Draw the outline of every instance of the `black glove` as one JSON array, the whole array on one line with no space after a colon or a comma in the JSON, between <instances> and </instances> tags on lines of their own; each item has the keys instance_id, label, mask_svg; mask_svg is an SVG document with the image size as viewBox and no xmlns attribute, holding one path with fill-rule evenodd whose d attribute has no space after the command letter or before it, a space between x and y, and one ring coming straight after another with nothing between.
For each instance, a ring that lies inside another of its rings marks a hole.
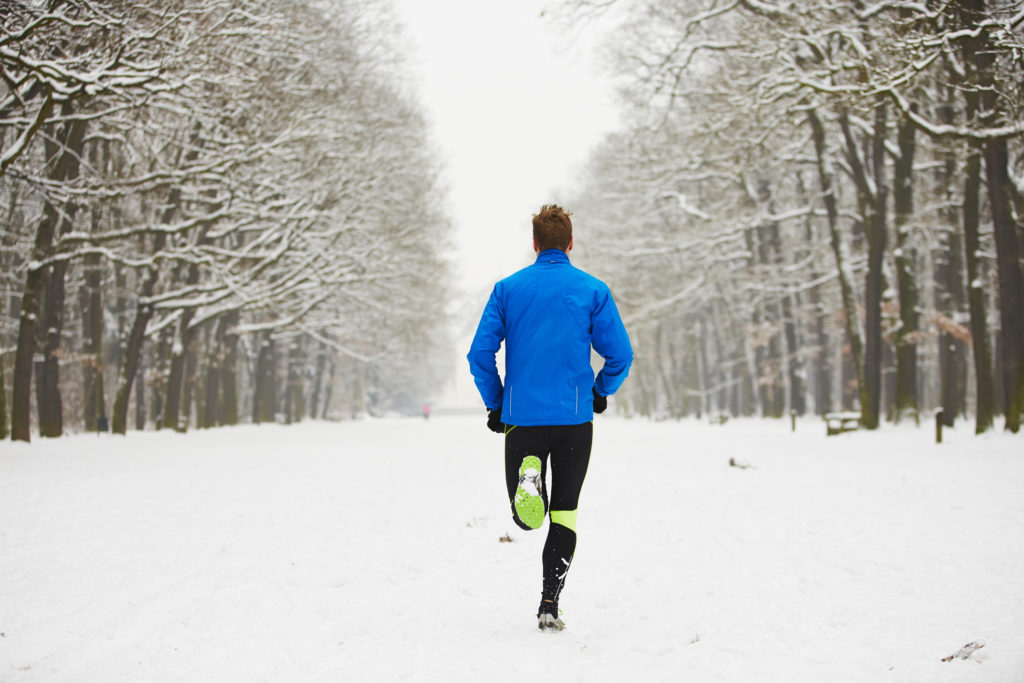
<instances>
[{"instance_id":1,"label":"black glove","mask_svg":"<svg viewBox=\"0 0 1024 683\"><path fill-rule=\"evenodd\" d=\"M607 407L607 396L603 396L598 393L595 388L592 389L593 397L593 412L599 414L604 412Z\"/></svg>"},{"instance_id":2,"label":"black glove","mask_svg":"<svg viewBox=\"0 0 1024 683\"><path fill-rule=\"evenodd\" d=\"M490 430L496 433L503 434L507 426L501 422L501 406L497 408L489 411L488 414L487 425Z\"/></svg>"}]
</instances>

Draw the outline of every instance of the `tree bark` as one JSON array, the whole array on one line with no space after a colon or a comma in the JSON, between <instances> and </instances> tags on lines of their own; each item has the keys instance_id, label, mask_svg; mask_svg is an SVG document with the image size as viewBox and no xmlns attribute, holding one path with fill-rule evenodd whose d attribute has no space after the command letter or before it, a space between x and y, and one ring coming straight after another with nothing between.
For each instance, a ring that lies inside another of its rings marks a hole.
<instances>
[{"instance_id":1,"label":"tree bark","mask_svg":"<svg viewBox=\"0 0 1024 683\"><path fill-rule=\"evenodd\" d=\"M977 405L976 410L976 433L982 433L992 428L995 411L995 388L986 316L984 290L980 270L980 194L983 145L975 141L968 141L963 206L963 225L968 284L967 288L976 382ZM968 125L976 125L981 117L981 97L975 84L964 83L965 117ZM960 22L970 28L980 21L984 8L984 0L960 0ZM975 37L960 42L965 65L972 70L978 67L976 52L980 49L979 38Z\"/></svg>"},{"instance_id":2,"label":"tree bark","mask_svg":"<svg viewBox=\"0 0 1024 683\"><path fill-rule=\"evenodd\" d=\"M1020 263L1020 245L1012 212L1007 143L1004 138L994 138L974 147L971 159L980 153L985 165L989 201L996 247L1001 330L999 342L1000 374L1003 387L1003 405L1007 429L1016 433L1020 427L1021 412L1024 408L1024 283ZM989 33L988 12L985 0L960 0L958 4L960 24L976 33L960 42L963 61L971 72L963 88L967 102L967 120L988 127L1004 122L1005 112L997 87L995 52ZM970 297L976 296L975 289L981 283L970 273ZM967 247L968 269L974 256L969 242ZM983 425L979 408L978 431L985 431ZM968 183L973 182L969 172Z\"/></svg>"},{"instance_id":3,"label":"tree bark","mask_svg":"<svg viewBox=\"0 0 1024 683\"><path fill-rule=\"evenodd\" d=\"M968 282L968 301L976 382L977 405L976 410L976 433L980 434L992 428L995 410L993 373L987 323L984 290L980 275L979 199L981 180L981 151L978 145L969 142L963 205L963 223Z\"/></svg>"},{"instance_id":4,"label":"tree bark","mask_svg":"<svg viewBox=\"0 0 1024 683\"><path fill-rule=\"evenodd\" d=\"M198 389L196 380L198 356L194 339L198 334L198 330L194 330L192 335L194 340L186 348L181 405L181 414L179 418L180 431L186 431L191 423L193 414L193 402L202 400L198 393ZM200 402L196 407L196 413L202 410L202 406Z\"/></svg>"},{"instance_id":5,"label":"tree bark","mask_svg":"<svg viewBox=\"0 0 1024 683\"><path fill-rule=\"evenodd\" d=\"M186 362L196 331L190 325L197 311L193 306L183 310L177 328L171 350L162 423L162 428L171 428L177 431L185 431L181 416L181 409L185 384ZM199 280L199 270L197 265L191 264L186 279L186 285L196 285Z\"/></svg>"},{"instance_id":6,"label":"tree bark","mask_svg":"<svg viewBox=\"0 0 1024 683\"><path fill-rule=\"evenodd\" d=\"M181 408L185 373L185 362L194 332L189 326L195 314L195 309L190 308L183 311L172 345L165 389L166 393L163 408L162 428L171 428L177 431L184 431L181 421L180 408Z\"/></svg>"},{"instance_id":7,"label":"tree bark","mask_svg":"<svg viewBox=\"0 0 1024 683\"><path fill-rule=\"evenodd\" d=\"M1017 434L1021 426L1021 415L1024 408L1024 277L1021 270L1018 231L1010 206L1007 144L1005 139L986 141L984 152L987 186L996 247L1001 329L1000 364L1003 380L1003 407L1005 419L1005 429ZM983 92L983 104L987 93Z\"/></svg>"},{"instance_id":8,"label":"tree bark","mask_svg":"<svg viewBox=\"0 0 1024 683\"><path fill-rule=\"evenodd\" d=\"M124 435L126 432L127 408L133 384L139 369L140 359L146 328L153 314L153 305L145 301L153 294L158 273L157 266L151 266L139 292L140 300L136 307L135 317L125 349L124 360L119 370L118 390L112 412L112 432ZM162 241L162 236L158 234L154 241ZM137 389L141 391L145 388L141 386Z\"/></svg>"},{"instance_id":9,"label":"tree bark","mask_svg":"<svg viewBox=\"0 0 1024 683\"><path fill-rule=\"evenodd\" d=\"M275 344L268 331L261 340L257 355L254 399L253 404L253 422L257 424L264 422L274 422L276 410L276 364Z\"/></svg>"},{"instance_id":10,"label":"tree bark","mask_svg":"<svg viewBox=\"0 0 1024 683\"><path fill-rule=\"evenodd\" d=\"M12 440L31 441L31 424L30 411L32 374L36 351L41 298L45 290L47 271L46 260L53 255L55 234L62 221L61 213L51 200L45 199L43 206L43 214L37 227L34 245L22 297L12 394ZM48 176L58 183L78 176L79 161L86 125L84 120L76 120L62 125L48 136L44 145L47 159L53 160ZM51 412L47 412L45 429L41 424L41 434L53 435L55 427L59 435L59 421L56 426L50 419ZM44 363L59 346L59 338L52 349L48 347ZM71 115L71 104L64 104L62 115ZM42 400L47 403L53 399L53 393L48 393ZM47 374L46 382L55 381L55 376ZM59 406L59 391L56 395ZM69 203L65 210L72 208ZM51 359L56 364L57 357Z\"/></svg>"},{"instance_id":11,"label":"tree bark","mask_svg":"<svg viewBox=\"0 0 1024 683\"><path fill-rule=\"evenodd\" d=\"M225 347L221 369L222 382L221 397L222 401L221 408L220 425L237 425L239 421L237 386L237 371L239 336L236 330L239 320L239 313L235 311L228 314L225 320L225 330L224 343Z\"/></svg>"},{"instance_id":12,"label":"tree bark","mask_svg":"<svg viewBox=\"0 0 1024 683\"><path fill-rule=\"evenodd\" d=\"M103 316L101 284L101 264L99 255L91 254L83 258L83 283L79 290L79 305L81 313L82 331L82 365L83 413L84 427L86 431L97 431L100 419L106 420L105 397L103 377ZM101 211L98 205L93 205L91 214L92 232L98 231L101 217Z\"/></svg>"},{"instance_id":13,"label":"tree bark","mask_svg":"<svg viewBox=\"0 0 1024 683\"><path fill-rule=\"evenodd\" d=\"M866 221L868 246L868 271L865 284L865 332L864 387L862 391L862 425L870 430L879 427L882 371L882 348L881 309L884 276L883 269L887 237L887 190L884 164L887 108L883 102L875 107L875 125L872 142L873 172L875 188L870 220Z\"/></svg>"},{"instance_id":14,"label":"tree bark","mask_svg":"<svg viewBox=\"0 0 1024 683\"><path fill-rule=\"evenodd\" d=\"M325 419L328 417L334 386L334 378L336 371L336 363L332 355L329 359L329 367L327 381L321 408L320 419Z\"/></svg>"},{"instance_id":15,"label":"tree bark","mask_svg":"<svg viewBox=\"0 0 1024 683\"><path fill-rule=\"evenodd\" d=\"M946 152L943 166L940 172L939 182L946 199L946 205L941 212L945 226L940 235L940 248L935 255L936 309L946 324L940 326L938 338L938 352L940 369L942 422L945 426L953 426L956 418L964 414L967 385L967 346L962 335L952 333L960 323L966 309L966 295L963 279L964 261L962 236L956 228L961 222L957 211L953 205L952 190L954 178L957 174L955 153L951 150ZM945 123L952 124L955 115L952 105L941 107L940 113Z\"/></svg>"},{"instance_id":16,"label":"tree bark","mask_svg":"<svg viewBox=\"0 0 1024 683\"><path fill-rule=\"evenodd\" d=\"M786 378L785 390L782 397L782 410L794 411L802 416L806 411L805 385L803 380L804 372L797 337L796 323L793 310L793 294L786 292L781 295L778 305L782 328L781 340L784 347L779 359L779 369L780 375L784 373ZM768 226L768 242L771 252L771 259L775 266L780 269L784 266L786 261L783 249L780 227L778 221L771 221ZM776 210L775 204L772 200L769 204L769 211L774 214Z\"/></svg>"},{"instance_id":17,"label":"tree bark","mask_svg":"<svg viewBox=\"0 0 1024 683\"><path fill-rule=\"evenodd\" d=\"M312 419L318 419L321 415L321 397L323 393L326 365L326 346L321 342L318 347L318 349L314 371L312 394L311 393L309 417Z\"/></svg>"},{"instance_id":18,"label":"tree bark","mask_svg":"<svg viewBox=\"0 0 1024 683\"><path fill-rule=\"evenodd\" d=\"M844 321L849 347L849 358L852 365L852 370L858 384L858 393L863 382L863 347L859 327L859 317L843 251L839 226L839 215L838 204L833 187L832 176L828 166L824 127L814 110L808 110L808 120L812 129L812 135L816 153L817 167L823 200L825 204L830 236L830 243L835 259L844 313ZM844 398L847 392L845 385L841 393Z\"/></svg>"},{"instance_id":19,"label":"tree bark","mask_svg":"<svg viewBox=\"0 0 1024 683\"><path fill-rule=\"evenodd\" d=\"M864 224L868 255L868 269L865 280L864 298L865 316L864 330L865 338L864 358L860 383L861 425L868 429L875 429L879 426L882 368L881 306L883 287L883 264L886 240L885 223L885 207L884 160L880 155L884 154L886 108L880 102L875 109L875 124L871 142L873 182L860 155L846 112L842 112L839 120L846 144L846 156L857 191Z\"/></svg>"},{"instance_id":20,"label":"tree bark","mask_svg":"<svg viewBox=\"0 0 1024 683\"><path fill-rule=\"evenodd\" d=\"M898 145L900 153L895 160L893 184L894 214L894 226L896 231L897 247L894 255L899 299L900 328L895 338L897 370L894 401L895 417L897 421L904 417L911 417L918 422L919 405L917 391L918 374L917 361L917 345L919 334L919 301L914 270L915 257L910 236L910 221L913 214L913 165L915 153L915 127L909 119L905 118L900 121L898 129Z\"/></svg>"},{"instance_id":21,"label":"tree bark","mask_svg":"<svg viewBox=\"0 0 1024 683\"><path fill-rule=\"evenodd\" d=\"M814 403L815 414L822 415L830 411L832 402L831 387L832 364L828 352L830 346L826 323L827 312L823 304L820 287L816 286L809 289L807 297L809 324L806 336L814 340L809 353L804 357L803 364L810 366L808 379L805 379L805 393L809 391ZM813 214L808 214L804 227L804 243L809 247L804 249L801 258L805 258L809 253L809 248L818 242ZM800 200L810 207L811 201L802 174L798 172L795 177ZM821 275L815 262L808 276L811 281L818 281ZM804 399L802 415L807 409L807 397Z\"/></svg>"},{"instance_id":22,"label":"tree bark","mask_svg":"<svg viewBox=\"0 0 1024 683\"><path fill-rule=\"evenodd\" d=\"M58 260L49 270L49 278L46 285L45 318L45 330L42 342L44 350L42 363L38 365L37 402L40 435L46 437L60 437L63 431L63 406L60 391L59 371L61 334L63 330L67 272L69 267L69 260ZM85 121L74 121L69 126L70 131L65 143L64 155L67 164L63 177L63 181L73 181L78 178L84 149ZM74 201L64 202L57 235L64 235L72 229L78 206Z\"/></svg>"},{"instance_id":23,"label":"tree bark","mask_svg":"<svg viewBox=\"0 0 1024 683\"><path fill-rule=\"evenodd\" d=\"M988 195L995 242L1001 328L999 362L1003 388L1003 407L1006 429L1014 433L1019 432L1024 404L1024 275L1021 268L1021 249L1017 225L1013 216L1011 182L1008 171L1009 157L1007 140L1003 138L988 138L982 150L986 174ZM986 127L1006 123L1005 103L999 94L996 71L996 50L992 44L989 27L980 25L990 18L985 0L961 0L968 25L978 30L977 36L967 43L975 69L980 100L980 121Z\"/></svg>"},{"instance_id":24,"label":"tree bark","mask_svg":"<svg viewBox=\"0 0 1024 683\"><path fill-rule=\"evenodd\" d=\"M6 387L4 378L3 359L3 354L0 352L0 441L7 439L9 435L9 430L7 416L7 410Z\"/></svg>"},{"instance_id":25,"label":"tree bark","mask_svg":"<svg viewBox=\"0 0 1024 683\"><path fill-rule=\"evenodd\" d=\"M203 416L199 426L205 428L215 427L221 423L223 417L222 394L222 366L224 365L226 348L225 341L228 323L228 316L220 316L209 344L206 362L205 398Z\"/></svg>"},{"instance_id":26,"label":"tree bark","mask_svg":"<svg viewBox=\"0 0 1024 683\"><path fill-rule=\"evenodd\" d=\"M297 340L292 339L288 346L288 351L285 362L286 364L286 380L284 400L284 416L285 424L292 424L296 421L297 404L296 399L298 379L298 359Z\"/></svg>"},{"instance_id":27,"label":"tree bark","mask_svg":"<svg viewBox=\"0 0 1024 683\"><path fill-rule=\"evenodd\" d=\"M155 311L152 304L147 300L153 295L159 276L159 267L154 263L147 267L142 284L139 290L134 321L125 347L123 361L119 369L118 389L112 413L112 432L122 435L126 433L127 408L133 384L137 375L146 329ZM165 226L172 220L181 198L180 188L175 187L169 191L161 221ZM166 243L166 234L158 231L153 238L152 253L157 253L163 249ZM137 389L141 391L145 388L141 386Z\"/></svg>"},{"instance_id":28,"label":"tree bark","mask_svg":"<svg viewBox=\"0 0 1024 683\"><path fill-rule=\"evenodd\" d=\"M145 429L147 416L145 396L145 369L143 365L143 359L141 358L134 377L132 380L135 386L136 405L135 414L135 427L137 431L142 431Z\"/></svg>"}]
</instances>

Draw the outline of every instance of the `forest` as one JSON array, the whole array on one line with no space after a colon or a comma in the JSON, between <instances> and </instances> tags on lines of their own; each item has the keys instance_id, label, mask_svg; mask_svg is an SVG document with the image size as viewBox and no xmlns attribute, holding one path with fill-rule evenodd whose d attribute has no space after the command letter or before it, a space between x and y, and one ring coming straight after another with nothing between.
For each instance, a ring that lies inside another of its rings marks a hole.
<instances>
[{"instance_id":1,"label":"forest","mask_svg":"<svg viewBox=\"0 0 1024 683\"><path fill-rule=\"evenodd\" d=\"M587 266L607 277L633 339L637 359L619 403L630 414L657 417L755 415L776 417L856 410L865 429L892 421L973 418L978 434L1001 424L1017 433L1024 408L1024 277L1024 5L1003 0L832 0L770 2L759 0L569 0L561 5L561 25L604 31L603 47L623 98L623 125L592 154L571 204L590 238L576 242Z\"/></svg>"},{"instance_id":2,"label":"forest","mask_svg":"<svg viewBox=\"0 0 1024 683\"><path fill-rule=\"evenodd\" d=\"M423 395L449 372L436 350L449 346L443 311L451 281L442 255L449 238L450 222L441 210L436 157L403 63L400 28L388 5L362 0L161 0L121 1L3 0L0 12L0 285L0 436L23 441L81 430L175 429L418 410Z\"/></svg>"},{"instance_id":3,"label":"forest","mask_svg":"<svg viewBox=\"0 0 1024 683\"><path fill-rule=\"evenodd\" d=\"M24 441L85 430L171 429L418 411L429 392L451 375L453 268L444 257L452 238L439 159L408 75L401 25L389 3L370 0L141 0L1 0L0 31L0 437ZM600 35L604 63L619 92L622 125L595 149L565 201L579 225L578 262L610 283L635 347L636 363L614 406L623 414L656 418L856 414L864 429L889 421L973 420L976 432L1021 429L1024 389L1024 4L1005 0L552 0L545 18L564 39Z\"/></svg>"}]
</instances>

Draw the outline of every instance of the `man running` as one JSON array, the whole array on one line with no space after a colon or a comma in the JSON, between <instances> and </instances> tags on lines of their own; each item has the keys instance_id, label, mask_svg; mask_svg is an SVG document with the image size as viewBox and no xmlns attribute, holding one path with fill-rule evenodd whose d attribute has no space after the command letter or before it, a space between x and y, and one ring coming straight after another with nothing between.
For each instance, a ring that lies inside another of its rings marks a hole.
<instances>
[{"instance_id":1,"label":"man running","mask_svg":"<svg viewBox=\"0 0 1024 683\"><path fill-rule=\"evenodd\" d=\"M605 410L608 397L622 385L632 362L632 347L608 286L570 264L568 253L573 247L571 215L557 205L545 205L533 218L533 244L537 257L534 264L496 283L486 305L467 358L478 389L488 410L488 428L505 435L505 468L507 488L515 523L526 531L539 528L550 510L550 524L542 556L543 578L537 625L543 630L563 630L564 624L559 617L558 600L575 550L577 505L588 465L593 435L593 414ZM503 385L494 358L505 342L505 376ZM591 365L591 347L605 359L596 380ZM546 484L549 465L551 472L550 500Z\"/></svg>"}]
</instances>

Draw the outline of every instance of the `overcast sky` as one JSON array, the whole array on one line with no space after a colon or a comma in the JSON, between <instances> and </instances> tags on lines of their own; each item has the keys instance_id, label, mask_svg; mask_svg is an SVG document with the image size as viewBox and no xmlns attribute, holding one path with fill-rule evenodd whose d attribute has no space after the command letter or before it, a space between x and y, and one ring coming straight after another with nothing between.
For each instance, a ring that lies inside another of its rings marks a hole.
<instances>
[{"instance_id":1,"label":"overcast sky","mask_svg":"<svg viewBox=\"0 0 1024 683\"><path fill-rule=\"evenodd\" d=\"M395 0L414 57L409 61L419 82L421 97L448 169L449 205L455 222L460 283L469 293L488 292L495 281L532 262L530 217L544 203L552 201L558 188L573 188L575 174L592 148L616 123L611 83L600 73L588 50L559 32L551 22L540 17L544 0Z\"/></svg>"}]
</instances>

